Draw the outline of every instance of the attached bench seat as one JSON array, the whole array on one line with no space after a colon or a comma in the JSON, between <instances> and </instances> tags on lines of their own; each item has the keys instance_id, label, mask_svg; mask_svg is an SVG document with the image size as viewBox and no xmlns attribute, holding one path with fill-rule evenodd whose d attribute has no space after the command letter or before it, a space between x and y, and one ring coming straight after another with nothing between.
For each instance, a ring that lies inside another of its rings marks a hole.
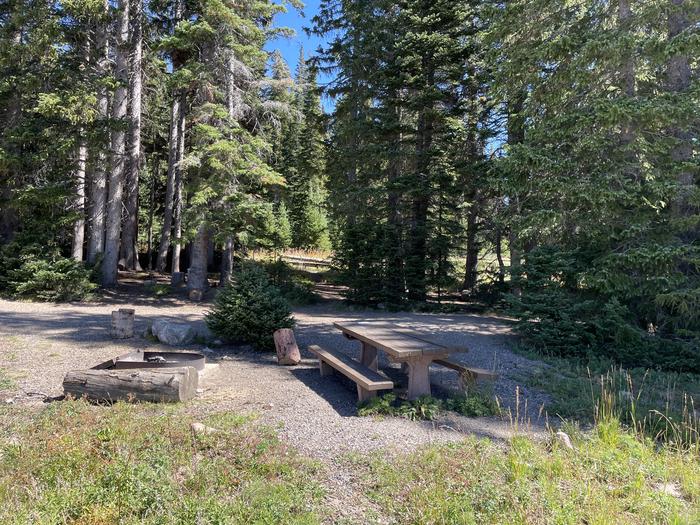
<instances>
[{"instance_id":1,"label":"attached bench seat","mask_svg":"<svg viewBox=\"0 0 700 525\"><path fill-rule=\"evenodd\" d=\"M462 390L466 390L469 386L480 380L495 381L499 375L494 371L478 368L469 367L453 359L438 359L433 361L433 363L449 368L458 372L460 377L460 386Z\"/></svg>"},{"instance_id":2,"label":"attached bench seat","mask_svg":"<svg viewBox=\"0 0 700 525\"><path fill-rule=\"evenodd\" d=\"M324 349L316 345L311 345L308 350L318 356L320 372L321 376L327 376L332 374L334 369L354 381L357 385L358 398L360 402L364 401L376 396L378 390L390 390L394 388L394 383L377 372L356 361L350 357L341 352Z\"/></svg>"}]
</instances>

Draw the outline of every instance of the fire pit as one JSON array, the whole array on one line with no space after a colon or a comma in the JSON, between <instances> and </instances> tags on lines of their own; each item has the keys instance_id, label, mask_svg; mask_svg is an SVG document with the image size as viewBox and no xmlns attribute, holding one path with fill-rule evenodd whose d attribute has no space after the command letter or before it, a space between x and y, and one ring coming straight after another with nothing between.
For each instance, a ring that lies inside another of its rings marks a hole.
<instances>
[{"instance_id":1,"label":"fire pit","mask_svg":"<svg viewBox=\"0 0 700 525\"><path fill-rule=\"evenodd\" d=\"M149 369L176 368L189 366L194 368L198 371L202 371L205 366L205 356L197 352L171 352L149 351L137 351L122 355L93 367L96 370L117 370L142 368Z\"/></svg>"},{"instance_id":2,"label":"fire pit","mask_svg":"<svg viewBox=\"0 0 700 525\"><path fill-rule=\"evenodd\" d=\"M179 352L135 351L104 362L90 369L69 371L66 375L63 382L65 394L76 398L85 397L93 401L111 403L118 400L160 402L178 402L190 400L196 395L200 371L205 369L205 355L195 352Z\"/></svg>"}]
</instances>

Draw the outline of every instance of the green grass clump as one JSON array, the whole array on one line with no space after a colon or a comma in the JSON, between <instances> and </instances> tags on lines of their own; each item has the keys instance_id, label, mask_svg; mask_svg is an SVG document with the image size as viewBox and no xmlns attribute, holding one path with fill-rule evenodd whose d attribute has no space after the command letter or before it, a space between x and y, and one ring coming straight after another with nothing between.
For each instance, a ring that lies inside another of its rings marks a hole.
<instances>
[{"instance_id":1,"label":"green grass clump","mask_svg":"<svg viewBox=\"0 0 700 525\"><path fill-rule=\"evenodd\" d=\"M361 486L378 507L386 510L391 520L404 524L456 524L501 523L537 525L593 523L600 524L686 524L697 523L700 516L700 462L697 455L665 449L657 451L651 442L640 441L614 421L600 424L593 433L573 435L574 451L560 446L556 440L540 443L521 436L511 439L506 447L485 439L470 438L461 443L427 447L416 453L387 458L379 453L369 458L354 458L355 468L363 472Z\"/></svg>"},{"instance_id":2,"label":"green grass clump","mask_svg":"<svg viewBox=\"0 0 700 525\"><path fill-rule=\"evenodd\" d=\"M9 390L15 387L15 383L9 375L6 369L0 367L0 390Z\"/></svg>"},{"instance_id":3,"label":"green grass clump","mask_svg":"<svg viewBox=\"0 0 700 525\"><path fill-rule=\"evenodd\" d=\"M452 411L468 417L477 417L495 415L499 414L500 410L495 400L477 392L467 395L459 395L450 397L446 399L439 399L429 396L422 396L412 401L400 400L393 392L373 398L366 402L360 404L358 408L358 416L386 416L401 417L412 420L435 420L443 411Z\"/></svg>"},{"instance_id":4,"label":"green grass clump","mask_svg":"<svg viewBox=\"0 0 700 525\"><path fill-rule=\"evenodd\" d=\"M216 423L219 433L195 436L190 429L192 418L177 413L176 408L157 405L130 405L118 403L108 408L90 406L82 402L67 401L49 406L36 415L19 418L0 411L0 418L12 422L0 428L0 521L3 525L72 523L91 524L233 523L317 523L316 507L322 495L315 478L317 467L291 453L271 431L252 425L244 418L223 415L209 417L208 424Z\"/></svg>"},{"instance_id":5,"label":"green grass clump","mask_svg":"<svg viewBox=\"0 0 700 525\"><path fill-rule=\"evenodd\" d=\"M627 369L603 360L590 360L585 362L558 358L546 358L543 365L522 375L520 379L529 385L549 393L553 399L547 408L550 415L562 419L591 423L605 417L614 417L643 435L665 442L683 443L690 446L700 446L700 420L697 415L696 400L700 400L700 375L641 369Z\"/></svg>"}]
</instances>

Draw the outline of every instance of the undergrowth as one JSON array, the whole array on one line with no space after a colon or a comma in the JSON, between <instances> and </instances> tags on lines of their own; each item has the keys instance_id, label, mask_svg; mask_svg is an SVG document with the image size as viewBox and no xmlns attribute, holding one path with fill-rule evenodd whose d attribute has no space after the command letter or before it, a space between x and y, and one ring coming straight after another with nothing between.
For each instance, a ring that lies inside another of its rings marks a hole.
<instances>
[{"instance_id":1,"label":"undergrowth","mask_svg":"<svg viewBox=\"0 0 700 525\"><path fill-rule=\"evenodd\" d=\"M89 524L238 523L281 523L312 524L320 521L315 509L322 495L316 479L317 466L296 456L270 430L249 424L245 418L219 415L204 421L221 431L210 435L194 435L190 429L191 417L176 413L176 408L159 405L130 405L118 403L109 408L94 407L81 402L66 401L49 406L33 417L19 417L0 407L0 417L4 423L0 428L0 522L4 525L51 525L59 523Z\"/></svg>"},{"instance_id":2,"label":"undergrowth","mask_svg":"<svg viewBox=\"0 0 700 525\"><path fill-rule=\"evenodd\" d=\"M358 416L386 416L401 417L411 420L435 420L443 411L452 411L468 417L480 417L500 414L500 408L494 399L477 392L467 395L455 395L444 399L440 399L429 396L421 396L412 401L399 399L393 392L373 398L366 402L360 404L358 408Z\"/></svg>"},{"instance_id":3,"label":"undergrowth","mask_svg":"<svg viewBox=\"0 0 700 525\"><path fill-rule=\"evenodd\" d=\"M700 416L698 401L700 397L700 378L697 374L668 372L638 368L628 369L613 364L606 360L596 360L580 361L553 357L539 358L543 363L523 375L520 379L534 387L550 394L553 400L547 408L550 417L591 424L603 416L615 418L635 432L662 442L695 445L699 442Z\"/></svg>"}]
</instances>

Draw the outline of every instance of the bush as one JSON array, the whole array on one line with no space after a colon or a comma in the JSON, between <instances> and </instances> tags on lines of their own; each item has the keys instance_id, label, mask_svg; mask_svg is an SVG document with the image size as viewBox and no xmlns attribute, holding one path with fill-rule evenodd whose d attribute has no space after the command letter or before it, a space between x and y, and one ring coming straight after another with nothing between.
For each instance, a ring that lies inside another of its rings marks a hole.
<instances>
[{"instance_id":1,"label":"bush","mask_svg":"<svg viewBox=\"0 0 700 525\"><path fill-rule=\"evenodd\" d=\"M472 393L468 396L461 394L451 396L445 399L438 399L431 396L421 396L412 401L399 400L394 393L389 393L382 396L377 396L359 405L358 410L358 416L385 416L402 417L413 421L422 420L435 420L443 411L452 411L468 417L478 417L496 415L500 414L500 408L494 399L480 393Z\"/></svg>"},{"instance_id":2,"label":"bush","mask_svg":"<svg viewBox=\"0 0 700 525\"><path fill-rule=\"evenodd\" d=\"M308 278L301 275L285 261L280 259L266 265L266 270L274 285L278 287L284 296L291 304L300 305L306 305L315 303L318 299L317 295L313 292L314 283Z\"/></svg>"},{"instance_id":3,"label":"bush","mask_svg":"<svg viewBox=\"0 0 700 525\"><path fill-rule=\"evenodd\" d=\"M600 294L584 285L591 262L580 252L564 251L551 247L540 247L529 253L521 270L526 277L516 282L522 294L506 296L511 314L518 318L515 328L519 333L526 348L548 356L588 359L595 357L609 358L625 366L659 368L681 372L700 373L700 356L697 339L682 340L667 333L650 334L640 324L628 304L617 297Z\"/></svg>"},{"instance_id":4,"label":"bush","mask_svg":"<svg viewBox=\"0 0 700 525\"><path fill-rule=\"evenodd\" d=\"M289 304L279 289L271 283L265 270L256 264L244 264L236 280L226 285L216 298L214 307L206 316L206 324L216 335L230 341L252 344L256 349L263 350L273 349L273 331L282 328L292 328L294 324Z\"/></svg>"},{"instance_id":5,"label":"bush","mask_svg":"<svg viewBox=\"0 0 700 525\"><path fill-rule=\"evenodd\" d=\"M45 301L79 301L88 298L97 286L91 279L93 275L93 269L75 260L63 257L55 253L45 253L41 247L34 245L22 247L14 243L4 247L0 253L0 291L14 298L27 298Z\"/></svg>"}]
</instances>

